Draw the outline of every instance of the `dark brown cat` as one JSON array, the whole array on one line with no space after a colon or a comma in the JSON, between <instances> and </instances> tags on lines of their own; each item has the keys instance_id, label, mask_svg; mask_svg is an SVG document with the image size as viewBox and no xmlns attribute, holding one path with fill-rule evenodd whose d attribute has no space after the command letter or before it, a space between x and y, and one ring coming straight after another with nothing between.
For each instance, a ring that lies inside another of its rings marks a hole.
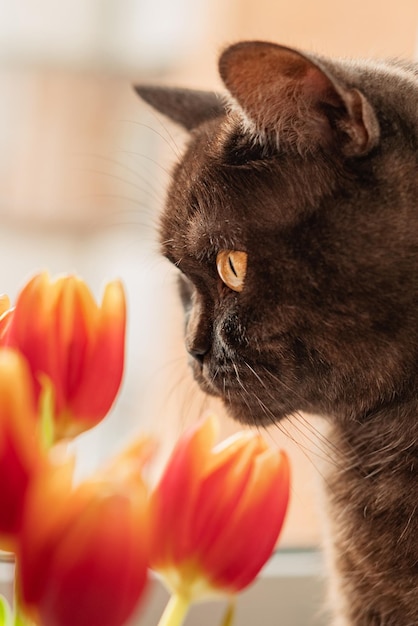
<instances>
[{"instance_id":1,"label":"dark brown cat","mask_svg":"<svg viewBox=\"0 0 418 626\"><path fill-rule=\"evenodd\" d=\"M180 269L187 321L186 342L196 379L207 392L221 396L232 416L247 423L268 424L300 411L323 415L328 421L335 458L326 483L332 531L333 554L338 577L334 624L364 626L418 626L418 111L418 66L399 62L332 61L268 43L244 42L227 48L219 60L220 75L227 89L226 99L200 92L149 87L137 88L144 99L192 132L188 149L175 170L161 224L161 241L164 254Z\"/></svg>"}]
</instances>

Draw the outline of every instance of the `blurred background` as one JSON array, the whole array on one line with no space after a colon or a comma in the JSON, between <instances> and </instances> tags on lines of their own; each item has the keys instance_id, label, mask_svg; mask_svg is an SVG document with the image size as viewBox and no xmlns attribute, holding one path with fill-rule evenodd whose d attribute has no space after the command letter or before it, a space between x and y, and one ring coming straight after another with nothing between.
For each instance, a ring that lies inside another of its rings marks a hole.
<instances>
[{"instance_id":1,"label":"blurred background","mask_svg":"<svg viewBox=\"0 0 418 626\"><path fill-rule=\"evenodd\" d=\"M127 291L129 316L126 373L120 399L106 422L79 442L81 472L87 472L137 431L151 431L162 439L161 457L168 453L181 430L207 410L223 411L199 393L188 373L182 339L182 315L176 295L174 270L159 257L155 230L172 164L178 157L185 139L182 132L136 99L131 84L149 82L213 89L221 88L217 73L217 54L227 44L242 39L266 39L329 55L358 56L397 56L410 59L417 55L418 4L416 0L352 0L348 2L333 0L100 0L0 0L0 247L3 261L0 266L0 290L15 297L20 287L35 272L47 268L52 275L75 271L88 281L98 298L107 279L122 278ZM267 435L287 449L292 458L294 479L291 507L281 545L294 555L319 547L321 506L316 488L325 454L321 446L320 422L311 417L273 429ZM283 624L315 623L295 615ZM224 417L223 436L237 428ZM287 574L298 561L284 561L281 566ZM307 576L310 564L300 566Z\"/></svg>"}]
</instances>

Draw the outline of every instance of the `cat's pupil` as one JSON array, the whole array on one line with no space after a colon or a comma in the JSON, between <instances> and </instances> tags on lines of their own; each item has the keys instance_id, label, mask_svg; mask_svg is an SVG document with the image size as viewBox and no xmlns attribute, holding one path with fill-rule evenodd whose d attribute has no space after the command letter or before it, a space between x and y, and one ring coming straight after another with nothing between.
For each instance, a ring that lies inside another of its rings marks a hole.
<instances>
[{"instance_id":1,"label":"cat's pupil","mask_svg":"<svg viewBox=\"0 0 418 626\"><path fill-rule=\"evenodd\" d=\"M228 260L229 266L231 270L236 277L238 277L238 275L235 268L231 258L229 255Z\"/></svg>"},{"instance_id":2,"label":"cat's pupil","mask_svg":"<svg viewBox=\"0 0 418 626\"><path fill-rule=\"evenodd\" d=\"M217 256L216 265L219 277L225 285L234 291L242 291L246 274L247 260L247 253L242 251L234 250L221 250Z\"/></svg>"}]
</instances>

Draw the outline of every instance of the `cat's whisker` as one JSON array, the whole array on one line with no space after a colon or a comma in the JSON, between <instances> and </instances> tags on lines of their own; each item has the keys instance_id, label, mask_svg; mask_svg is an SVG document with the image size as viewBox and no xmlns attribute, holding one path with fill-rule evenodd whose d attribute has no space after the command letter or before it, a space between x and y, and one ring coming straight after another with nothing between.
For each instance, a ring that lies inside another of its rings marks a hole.
<instances>
[{"instance_id":1,"label":"cat's whisker","mask_svg":"<svg viewBox=\"0 0 418 626\"><path fill-rule=\"evenodd\" d=\"M340 465L347 463L347 453L344 454L344 459L341 459L341 452L337 446L318 428L301 412L297 411L294 415L299 424L300 424L310 432L319 442L317 446L329 454L329 458L333 460L335 464L338 458ZM357 452L353 450L353 454L357 457Z\"/></svg>"},{"instance_id":2,"label":"cat's whisker","mask_svg":"<svg viewBox=\"0 0 418 626\"><path fill-rule=\"evenodd\" d=\"M160 203L163 201L163 197L156 194L163 194L162 193L163 185L160 177L157 176L152 172L148 170L146 176L142 173L142 169L140 170L129 167L127 164L117 159L104 155L92 153L79 153L75 155L78 158L88 159L108 163L111 165L121 169L126 174L130 174L140 181L146 184L156 195L156 200ZM105 175L112 176L114 173L106 173L99 170L97 173ZM79 166L76 168L80 171L89 171L84 167ZM120 179L124 182L129 182L128 180Z\"/></svg>"},{"instance_id":3,"label":"cat's whisker","mask_svg":"<svg viewBox=\"0 0 418 626\"><path fill-rule=\"evenodd\" d=\"M174 140L172 135L159 117L151 112L154 118L160 125L163 129L166 135L165 136L153 127L145 123L134 120L123 119L122 122L140 127L146 129L150 131L159 137L169 148L174 156L179 159L181 155L179 148Z\"/></svg>"},{"instance_id":4,"label":"cat's whisker","mask_svg":"<svg viewBox=\"0 0 418 626\"><path fill-rule=\"evenodd\" d=\"M287 390L291 392L291 393L296 399L300 399L303 400L302 396L301 396L297 390L292 388L281 378L280 378L264 366L262 366L263 373L270 378L280 386Z\"/></svg>"},{"instance_id":5,"label":"cat's whisker","mask_svg":"<svg viewBox=\"0 0 418 626\"><path fill-rule=\"evenodd\" d=\"M323 473L314 462L312 458L312 453L321 460L325 460L329 462L328 458L325 459L320 455L312 451L311 447L306 447L300 440L295 438L291 432L286 428L286 424L284 420L277 421L276 417L272 412L255 393L253 397L254 397L267 418L271 420L271 425L281 432L291 441L295 444L315 470L323 481L327 482L326 476ZM294 427L293 422L292 425Z\"/></svg>"},{"instance_id":6,"label":"cat's whisker","mask_svg":"<svg viewBox=\"0 0 418 626\"><path fill-rule=\"evenodd\" d=\"M152 201L158 205L162 205L163 201L163 198L159 196L157 190L152 188L148 188L141 186L137 183L112 173L102 171L97 169L89 168L83 168L82 171L87 173L94 174L108 178L117 181L121 182L128 186L132 187L141 193L139 194L149 197ZM144 183L147 179L141 177Z\"/></svg>"},{"instance_id":7,"label":"cat's whisker","mask_svg":"<svg viewBox=\"0 0 418 626\"><path fill-rule=\"evenodd\" d=\"M292 419L291 426L299 434L302 439L307 441L308 445L306 445L299 439L296 440L301 447L308 453L312 455L317 459L328 465L338 468L344 467L344 463L340 460L339 455L335 454L333 449L327 449L329 443L327 439L324 440L321 433L315 429L309 428L304 425L305 429L301 428L299 420L301 414L297 411L291 414ZM318 472L320 470L316 468ZM323 477L322 472L321 475Z\"/></svg>"},{"instance_id":8,"label":"cat's whisker","mask_svg":"<svg viewBox=\"0 0 418 626\"><path fill-rule=\"evenodd\" d=\"M306 446L297 438L292 434L291 430L294 426L293 421L292 423L288 420L282 420L273 424L276 428L292 442L300 451L324 483L329 485L327 477L314 461L317 459L323 462L324 461L329 462L329 458L325 458L318 454L313 453L311 448ZM290 427L285 427L287 422ZM311 457L314 455L315 459Z\"/></svg>"},{"instance_id":9,"label":"cat's whisker","mask_svg":"<svg viewBox=\"0 0 418 626\"><path fill-rule=\"evenodd\" d=\"M103 159L113 165L117 164L123 172L124 176L118 174L113 171L109 172L90 165L82 166L76 168L78 172L85 173L94 174L118 181L138 189L141 193L145 193L151 196L154 201L161 205L163 203L164 197L162 191L162 185L160 180L155 179L155 185L152 181L150 175L146 176L139 171L135 170L132 168L125 166L116 160L110 159L105 159L103 156ZM130 180L127 176L128 173L135 177L136 181ZM142 187L139 183L143 184Z\"/></svg>"},{"instance_id":10,"label":"cat's whisker","mask_svg":"<svg viewBox=\"0 0 418 626\"><path fill-rule=\"evenodd\" d=\"M267 385L266 384L261 378L257 372L244 360L244 363L246 366L252 373L265 389L267 389Z\"/></svg>"},{"instance_id":11,"label":"cat's whisker","mask_svg":"<svg viewBox=\"0 0 418 626\"><path fill-rule=\"evenodd\" d=\"M307 447L299 440L291 439L306 451L305 452L313 454L319 459L338 467L340 466L339 456L335 447L322 433L306 420L306 419L299 411L292 414L295 419L293 426L309 443L309 447ZM273 424L277 424L277 417L266 406L255 393L254 396L265 414L270 419ZM244 363L264 388L268 391L267 385L252 367L246 362ZM304 426L309 432L311 436L307 436L305 431L298 427L296 423L297 418L301 420ZM267 393L272 400L274 398L270 392Z\"/></svg>"},{"instance_id":12,"label":"cat's whisker","mask_svg":"<svg viewBox=\"0 0 418 626\"><path fill-rule=\"evenodd\" d=\"M192 378L188 378L189 383L187 387L184 388L183 393L183 400L180 406L180 415L185 426L190 420L190 416L191 414L193 419L199 417L207 400L201 393L196 383ZM197 403L195 402L197 397L199 408L196 410Z\"/></svg>"},{"instance_id":13,"label":"cat's whisker","mask_svg":"<svg viewBox=\"0 0 418 626\"><path fill-rule=\"evenodd\" d=\"M246 394L247 392L248 394L247 390L243 384L239 375L238 369L235 363L233 361L232 364L235 374L237 380L240 386Z\"/></svg>"},{"instance_id":14,"label":"cat's whisker","mask_svg":"<svg viewBox=\"0 0 418 626\"><path fill-rule=\"evenodd\" d=\"M122 202L126 202L131 203L139 207L144 207L148 208L149 206L144 200L132 196L128 196L120 194L106 193L90 193L84 196L80 196L81 199L88 197L89 198L94 198L98 199L101 198L105 199L118 200Z\"/></svg>"},{"instance_id":15,"label":"cat's whisker","mask_svg":"<svg viewBox=\"0 0 418 626\"><path fill-rule=\"evenodd\" d=\"M173 151L179 160L180 160L182 156L181 151L177 143L164 120L161 116L157 115L155 111L151 109L150 113L160 126L166 135L167 141L171 141L173 147Z\"/></svg>"},{"instance_id":16,"label":"cat's whisker","mask_svg":"<svg viewBox=\"0 0 418 626\"><path fill-rule=\"evenodd\" d=\"M321 439L322 444L329 453L332 460L334 464L337 464L336 458L341 458L342 453L340 449L331 442L326 436L316 429L314 435ZM292 393L296 398L300 397L298 393L292 389L281 379L265 368L263 368L266 374L270 377L276 382ZM298 415L306 424L308 423L305 417L302 417L302 413L296 411L294 415ZM346 463L347 461L347 452L344 452L344 461L340 461ZM353 453L356 459L358 458L358 453L353 450ZM310 428L314 428L311 424Z\"/></svg>"},{"instance_id":17,"label":"cat's whisker","mask_svg":"<svg viewBox=\"0 0 418 626\"><path fill-rule=\"evenodd\" d=\"M129 155L127 156L144 159L151 163L155 166L159 168L170 180L171 176L171 172L163 166L157 161L151 157L139 152L126 150L118 150L119 153Z\"/></svg>"}]
</instances>

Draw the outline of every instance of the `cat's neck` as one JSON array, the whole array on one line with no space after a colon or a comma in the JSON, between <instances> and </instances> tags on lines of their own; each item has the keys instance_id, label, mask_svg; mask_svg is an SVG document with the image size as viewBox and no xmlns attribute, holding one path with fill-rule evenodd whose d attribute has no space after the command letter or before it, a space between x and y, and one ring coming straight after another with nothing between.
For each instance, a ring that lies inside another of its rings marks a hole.
<instances>
[{"instance_id":1,"label":"cat's neck","mask_svg":"<svg viewBox=\"0 0 418 626\"><path fill-rule=\"evenodd\" d=\"M418 606L416 600L418 591L418 407L416 403L407 405L388 407L364 424L353 422L332 424L330 435L333 444L341 450L341 456L330 470L326 485L330 517L332 544L331 549L334 566L338 572L338 597L346 621L337 622L343 626L413 626L418 624Z\"/></svg>"}]
</instances>

